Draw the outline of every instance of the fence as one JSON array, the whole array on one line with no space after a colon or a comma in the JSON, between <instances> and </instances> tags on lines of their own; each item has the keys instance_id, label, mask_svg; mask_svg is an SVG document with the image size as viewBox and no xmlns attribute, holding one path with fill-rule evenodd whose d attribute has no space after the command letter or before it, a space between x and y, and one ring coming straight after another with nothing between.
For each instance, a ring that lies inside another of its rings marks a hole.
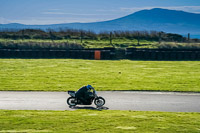
<instances>
[{"instance_id":1,"label":"fence","mask_svg":"<svg viewBox=\"0 0 200 133\"><path fill-rule=\"evenodd\" d=\"M107 48L103 48L101 49L89 49L69 50L28 50L8 49L0 49L0 58L62 58L83 59L99 59L103 60L120 59L142 60L200 60L200 50L191 50L179 49L175 50L165 49L141 49L131 48L123 49Z\"/></svg>"},{"instance_id":2,"label":"fence","mask_svg":"<svg viewBox=\"0 0 200 133\"><path fill-rule=\"evenodd\" d=\"M128 48L126 51L126 56L128 59L143 60L200 60L200 50L194 49L142 49Z\"/></svg>"},{"instance_id":3,"label":"fence","mask_svg":"<svg viewBox=\"0 0 200 133\"><path fill-rule=\"evenodd\" d=\"M0 49L0 58L65 58L82 59L95 59L95 51L97 51L96 49L92 49L74 50L26 50L8 49ZM99 59L111 59L113 58L111 54L111 50L104 49L100 49Z\"/></svg>"}]
</instances>

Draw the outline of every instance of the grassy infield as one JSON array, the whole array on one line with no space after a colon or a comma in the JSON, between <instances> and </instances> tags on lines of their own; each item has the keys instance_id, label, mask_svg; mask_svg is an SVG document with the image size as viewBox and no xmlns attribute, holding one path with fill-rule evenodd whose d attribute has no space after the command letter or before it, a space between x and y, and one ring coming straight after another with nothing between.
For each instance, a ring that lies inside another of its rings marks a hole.
<instances>
[{"instance_id":1,"label":"grassy infield","mask_svg":"<svg viewBox=\"0 0 200 133\"><path fill-rule=\"evenodd\" d=\"M52 59L0 59L0 73L1 77L0 84L0 90L22 90L55 91L59 91L76 90L85 84L91 84L98 90L150 90L173 91L193 91L200 92L200 62L198 61L132 61L128 60L110 61L81 60Z\"/></svg>"},{"instance_id":2,"label":"grassy infield","mask_svg":"<svg viewBox=\"0 0 200 133\"><path fill-rule=\"evenodd\" d=\"M98 90L150 90L173 91L191 91L200 92L200 61L182 61L178 62L174 61L144 61L131 61L127 60L113 61L76 60L54 59L47 60L43 59L36 60L32 59L0 59L0 90L31 90L54 91L60 91L75 90L85 84L91 84ZM0 110L0 132L81 132L160 132L200 132L200 113L151 112L133 111L96 111L88 110L66 111L14 111Z\"/></svg>"},{"instance_id":3,"label":"grassy infield","mask_svg":"<svg viewBox=\"0 0 200 133\"><path fill-rule=\"evenodd\" d=\"M180 113L160 112L124 111L95 111L87 110L65 111L8 111L0 110L0 132L60 132L88 132L93 133L100 132L98 133L115 132L127 132L154 133L152 132L169 133L179 132L181 133L185 132L189 133L196 132L196 133L200 132L200 113Z\"/></svg>"}]
</instances>

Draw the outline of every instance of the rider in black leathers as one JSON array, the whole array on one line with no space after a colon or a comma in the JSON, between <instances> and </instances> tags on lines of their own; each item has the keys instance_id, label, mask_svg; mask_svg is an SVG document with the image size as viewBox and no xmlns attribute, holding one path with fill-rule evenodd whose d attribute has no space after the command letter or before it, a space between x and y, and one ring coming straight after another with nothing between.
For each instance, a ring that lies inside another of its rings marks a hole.
<instances>
[{"instance_id":1,"label":"rider in black leathers","mask_svg":"<svg viewBox=\"0 0 200 133\"><path fill-rule=\"evenodd\" d=\"M91 91L92 89L94 93L94 88L90 85L88 85L86 86L81 87L76 93L75 96L79 99L84 103L87 103L89 101L86 99L89 99L89 94Z\"/></svg>"}]
</instances>

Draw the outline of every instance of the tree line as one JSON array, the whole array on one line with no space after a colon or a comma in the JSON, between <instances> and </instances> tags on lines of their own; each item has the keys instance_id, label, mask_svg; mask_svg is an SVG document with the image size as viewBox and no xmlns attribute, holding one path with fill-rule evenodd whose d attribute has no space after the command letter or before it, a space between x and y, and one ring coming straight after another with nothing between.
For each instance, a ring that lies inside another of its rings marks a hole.
<instances>
[{"instance_id":1,"label":"tree line","mask_svg":"<svg viewBox=\"0 0 200 133\"><path fill-rule=\"evenodd\" d=\"M57 31L50 29L45 31L38 29L25 29L21 30L8 30L0 31L0 38L17 40L18 39L49 39L53 40L72 39L79 39L102 40L121 39L128 39L132 40L135 39L139 40L156 41L164 41L169 42L173 41L178 42L187 42L189 38L184 37L181 35L177 34L169 33L154 31L111 31L113 32L105 31L97 33L96 33L92 31L72 29L61 29ZM189 39L195 42L200 42L200 40L198 39Z\"/></svg>"}]
</instances>

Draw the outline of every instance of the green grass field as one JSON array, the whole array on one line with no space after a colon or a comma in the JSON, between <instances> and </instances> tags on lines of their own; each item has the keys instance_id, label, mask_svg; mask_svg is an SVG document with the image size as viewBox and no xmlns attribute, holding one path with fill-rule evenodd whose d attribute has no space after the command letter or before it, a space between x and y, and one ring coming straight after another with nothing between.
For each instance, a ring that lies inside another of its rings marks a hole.
<instances>
[{"instance_id":1,"label":"green grass field","mask_svg":"<svg viewBox=\"0 0 200 133\"><path fill-rule=\"evenodd\" d=\"M161 133L194 133L200 133L200 113L183 113L161 112L149 112L127 111L97 111L87 110L65 111L16 111L0 110L0 132L6 133L7 132L60 132L81 132L102 133L111 132L115 133L118 132L123 133L121 132L156 133L154 132Z\"/></svg>"},{"instance_id":2,"label":"green grass field","mask_svg":"<svg viewBox=\"0 0 200 133\"><path fill-rule=\"evenodd\" d=\"M168 91L185 91L200 92L200 61L142 61L120 60L109 61L105 60L99 60L101 61L93 60L86 60L64 59L0 59L0 90L18 90L47 91L59 91L76 90L82 86L89 84L93 85L96 89L100 91L105 90L145 90Z\"/></svg>"},{"instance_id":3,"label":"green grass field","mask_svg":"<svg viewBox=\"0 0 200 133\"><path fill-rule=\"evenodd\" d=\"M53 41L49 39L41 40L43 39L20 39L16 40L10 39L4 39L0 38L0 48L18 48L25 49L23 48L32 49L42 49L46 48L57 49L67 49L72 48L76 49L81 48L102 48L106 47L125 48L131 47L138 48L155 48L174 49L200 49L200 43L194 43L172 42L167 42L163 41L160 43L156 41L154 41L140 40L139 44L138 46L138 41L135 39L132 40L130 39L121 38L121 39L118 38L112 39L112 44L110 44L110 40L109 39L105 40L98 40L84 39L81 44L81 40L79 39L71 39L53 40ZM70 46L71 44L71 47L68 47ZM69 46L68 45L66 44L69 44Z\"/></svg>"},{"instance_id":4,"label":"green grass field","mask_svg":"<svg viewBox=\"0 0 200 133\"><path fill-rule=\"evenodd\" d=\"M94 40L84 39L82 42L82 46L84 46L86 48L98 48L109 47L113 47L113 46L117 48L122 47L122 48L127 47L145 48L157 48L158 46L158 42L153 41L141 40L140 41L140 45L138 45L138 43L136 39L132 40L128 39L113 39L112 42L112 46L110 43L109 39L107 40ZM23 44L27 45L31 43L33 46L33 44L35 45L43 43L49 43L49 44L53 43L57 45L64 43L70 43L81 44L81 43L80 39L69 39L55 40L52 42L53 41L49 39L44 40L40 39L25 39L21 40L21 39L16 40L8 39L1 39L0 37L0 44L2 44L2 46L12 46L14 44ZM44 47L45 49L45 46L41 46L41 48Z\"/></svg>"},{"instance_id":5,"label":"green grass field","mask_svg":"<svg viewBox=\"0 0 200 133\"><path fill-rule=\"evenodd\" d=\"M171 91L187 91L200 92L200 61L140 61L120 60L110 61L85 60L63 59L0 59L0 90L20 90L59 91L76 90L83 85L90 84L94 86L98 90L148 90ZM149 111L121 111L103 110L105 111L89 110L61 111L34 111L0 110L0 133L13 132L73 132L90 132L94 133L114 132L112 133L121 132L152 133L156 132L165 133L187 132L192 133L200 133L200 113L155 112Z\"/></svg>"}]
</instances>

